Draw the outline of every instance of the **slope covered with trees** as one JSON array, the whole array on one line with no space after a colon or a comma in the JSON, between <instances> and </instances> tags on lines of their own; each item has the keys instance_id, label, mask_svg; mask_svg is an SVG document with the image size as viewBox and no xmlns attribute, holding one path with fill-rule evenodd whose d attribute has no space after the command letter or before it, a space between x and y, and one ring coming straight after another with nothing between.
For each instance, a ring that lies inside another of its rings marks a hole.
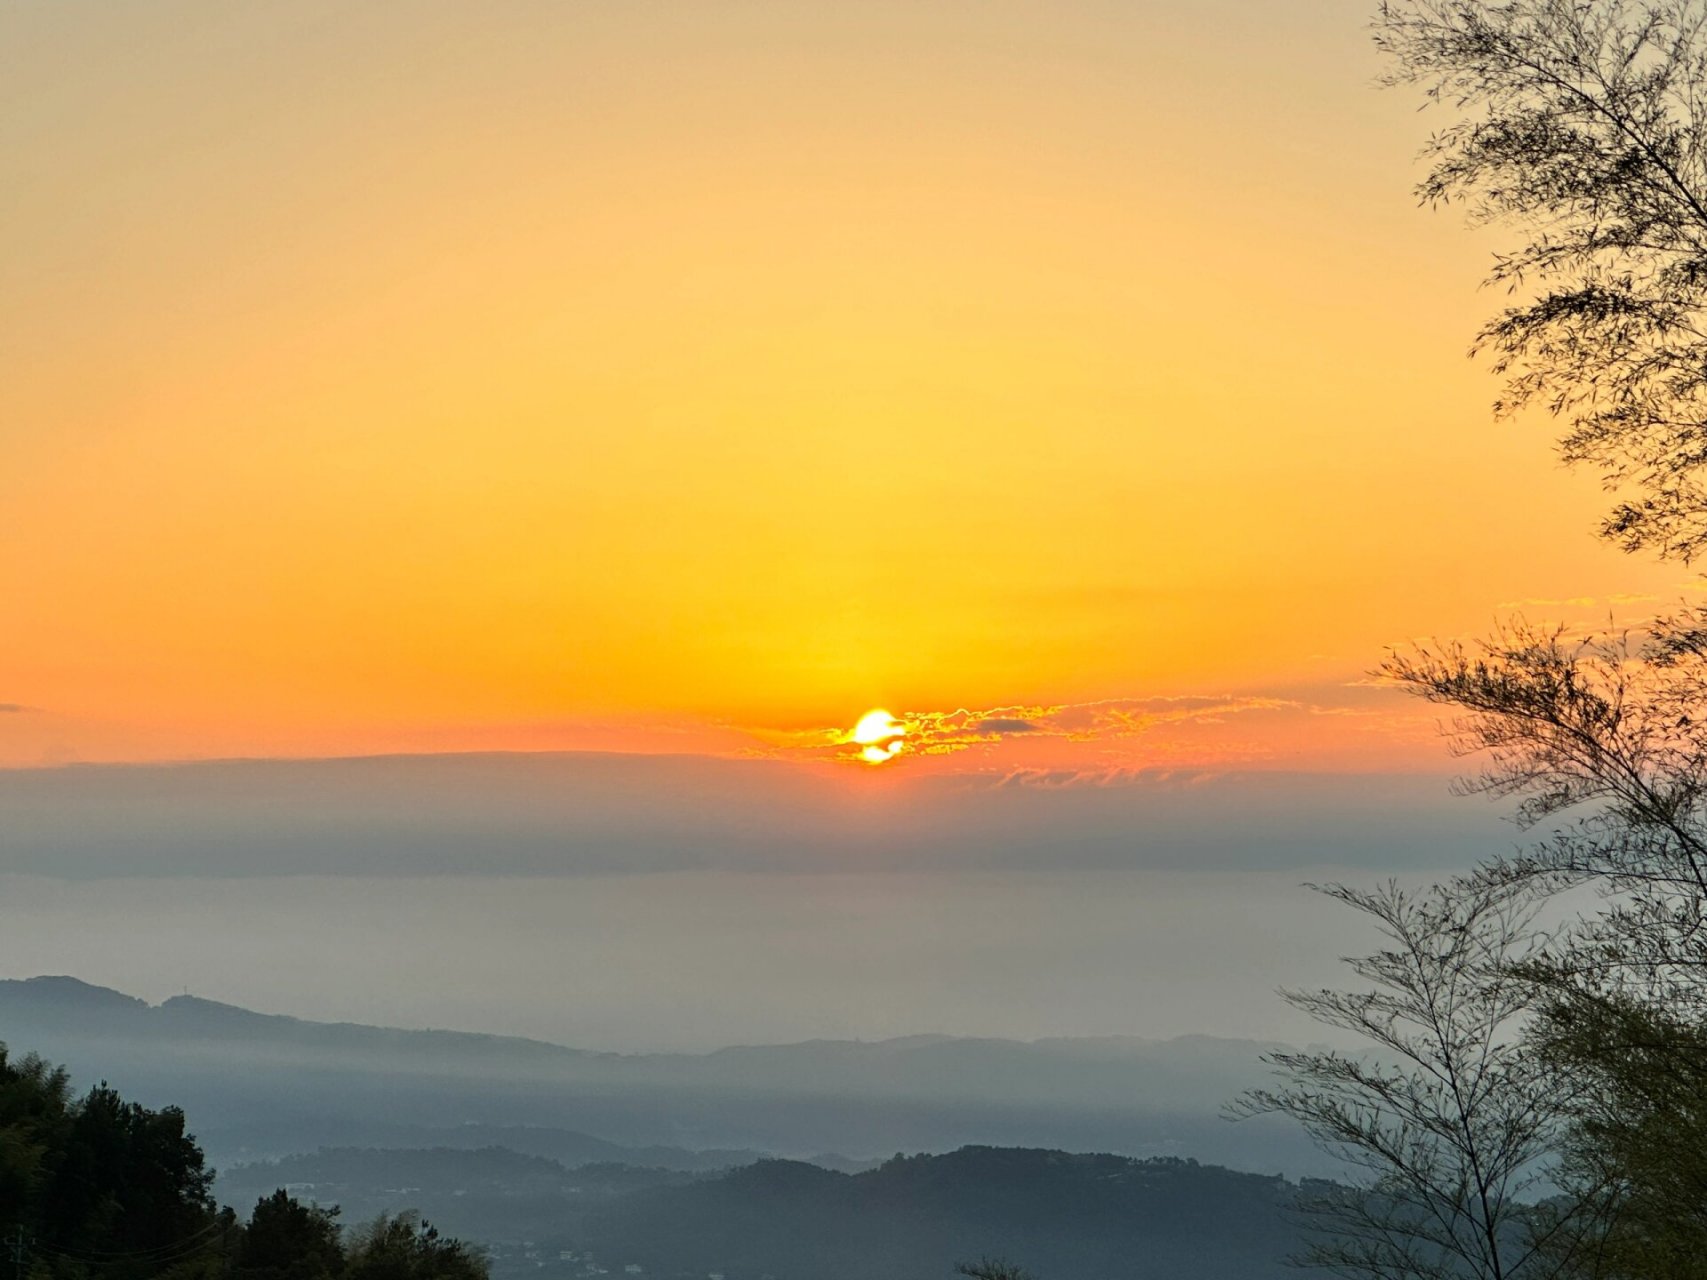
<instances>
[{"instance_id":1,"label":"slope covered with trees","mask_svg":"<svg viewBox=\"0 0 1707 1280\"><path fill-rule=\"evenodd\" d=\"M74 1096L66 1072L32 1056L14 1060L0 1051L0 1225L16 1274L29 1280L485 1280L489 1273L555 1280L618 1273L675 1278L720 1273L732 1280L876 1280L951 1276L957 1264L989 1254L1011 1254L1042 1275L1088 1280L1187 1274L1207 1280L1278 1279L1297 1235L1288 1215L1298 1188L1285 1180L1171 1158L1145 1160L1034 1149L970 1147L945 1155L896 1156L879 1167L851 1174L793 1161L765 1160L714 1175L596 1164L572 1170L550 1159L500 1149L332 1150L234 1169L218 1186L252 1207L246 1218L215 1203L213 1176L179 1109L149 1110L102 1084ZM491 1246L477 1249L441 1234L414 1211L424 1205ZM343 1228L337 1203L358 1207L367 1224Z\"/></svg>"},{"instance_id":2,"label":"slope covered with trees","mask_svg":"<svg viewBox=\"0 0 1707 1280\"><path fill-rule=\"evenodd\" d=\"M1029 1149L970 1147L945 1155L896 1157L876 1169L850 1176L791 1161L764 1161L714 1179L635 1193L590 1218L578 1240L598 1258L640 1266L647 1275L680 1276L720 1272L731 1280L789 1276L793 1280L907 1280L949 1276L958 1263L991 1254L1014 1258L1038 1276L1088 1280L1189 1276L1202 1280L1279 1280L1298 1239L1288 1215L1297 1188L1280 1178L1240 1173L1179 1159L1142 1160Z\"/></svg>"},{"instance_id":3,"label":"slope covered with trees","mask_svg":"<svg viewBox=\"0 0 1707 1280\"><path fill-rule=\"evenodd\" d=\"M488 1270L481 1255L410 1214L385 1215L350 1233L339 1232L336 1210L302 1205L281 1189L259 1200L246 1223L212 1198L213 1175L177 1107L153 1110L125 1100L104 1083L74 1097L67 1072L32 1055L14 1060L0 1044L0 1227L13 1277L28 1280L484 1280Z\"/></svg>"}]
</instances>

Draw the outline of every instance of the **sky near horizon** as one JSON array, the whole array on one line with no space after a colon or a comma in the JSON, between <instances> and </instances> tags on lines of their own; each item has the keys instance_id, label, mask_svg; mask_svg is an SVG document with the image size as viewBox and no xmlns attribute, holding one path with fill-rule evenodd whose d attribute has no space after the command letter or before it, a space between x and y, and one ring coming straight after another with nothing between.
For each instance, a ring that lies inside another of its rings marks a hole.
<instances>
[{"instance_id":1,"label":"sky near horizon","mask_svg":"<svg viewBox=\"0 0 1707 1280\"><path fill-rule=\"evenodd\" d=\"M1553 461L1548 423L1494 423L1495 380L1463 352L1498 298L1476 288L1494 240L1410 196L1428 120L1404 92L1377 91L1365 0L775 3L56 4L25 0L0 13L0 352L0 464L8 481L0 550L0 765L487 750L606 750L817 758L866 709L888 707L941 752L905 751L885 769L1445 768L1428 716L1361 683L1385 647L1420 635L1475 635L1512 608L1575 622L1636 615L1686 590L1686 574L1617 555L1590 536L1602 495Z\"/></svg>"},{"instance_id":2,"label":"sky near horizon","mask_svg":"<svg viewBox=\"0 0 1707 1280\"><path fill-rule=\"evenodd\" d=\"M157 998L180 990L301 1016L521 1032L611 1049L906 1033L1311 1035L1271 988L1327 982L1370 937L1297 881L1440 876L1514 840L1490 805L1448 799L1435 714L1367 680L1388 645L1481 634L1511 612L1578 627L1640 620L1696 588L1687 571L1617 554L1591 535L1605 495L1556 463L1547 421L1495 422L1496 379L1464 352L1501 297L1478 287L1498 237L1415 203L1416 153L1434 123L1405 92L1377 90L1367 0L424 0L12 1L0 22L0 975L67 972ZM872 708L898 716L904 750L845 740Z\"/></svg>"}]
</instances>

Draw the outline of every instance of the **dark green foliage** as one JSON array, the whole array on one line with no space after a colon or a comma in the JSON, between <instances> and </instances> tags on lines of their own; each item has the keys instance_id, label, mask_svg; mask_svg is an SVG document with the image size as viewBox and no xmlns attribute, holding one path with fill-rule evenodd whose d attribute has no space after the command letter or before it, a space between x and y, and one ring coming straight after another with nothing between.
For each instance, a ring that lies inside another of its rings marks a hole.
<instances>
[{"instance_id":1,"label":"dark green foliage","mask_svg":"<svg viewBox=\"0 0 1707 1280\"><path fill-rule=\"evenodd\" d=\"M486 1280L485 1262L459 1240L442 1237L436 1229L411 1212L392 1216L383 1216L356 1232L348 1250L343 1280Z\"/></svg>"},{"instance_id":2,"label":"dark green foliage","mask_svg":"<svg viewBox=\"0 0 1707 1280\"><path fill-rule=\"evenodd\" d=\"M1599 1190L1604 1214L1595 1224L1594 1248L1581 1274L1599 1277L1642 1277L1646 1280L1700 1280L1707 1275L1707 1031L1650 1004L1619 996L1591 996L1575 991L1547 1005L1534 1038L1544 1062L1573 1082L1572 1138L1565 1151L1566 1173L1572 1184Z\"/></svg>"},{"instance_id":3,"label":"dark green foliage","mask_svg":"<svg viewBox=\"0 0 1707 1280\"><path fill-rule=\"evenodd\" d=\"M238 1280L326 1280L341 1273L344 1261L337 1221L338 1209L301 1204L281 1189L258 1201L244 1232L236 1270Z\"/></svg>"},{"instance_id":4,"label":"dark green foliage","mask_svg":"<svg viewBox=\"0 0 1707 1280\"><path fill-rule=\"evenodd\" d=\"M66 1073L31 1055L15 1063L9 1060L4 1044L0 1044L0 1228L33 1225L29 1210L36 1203L46 1176L44 1164L64 1123L69 1097L69 1081Z\"/></svg>"},{"instance_id":5,"label":"dark green foliage","mask_svg":"<svg viewBox=\"0 0 1707 1280\"><path fill-rule=\"evenodd\" d=\"M73 1100L66 1073L32 1056L13 1062L0 1044L0 1233L19 1243L16 1269L33 1280L486 1280L485 1259L410 1215L383 1218L358 1232L346 1249L336 1222L337 1210L302 1205L281 1189L259 1200L246 1227L211 1197L212 1175L178 1108L150 1109L126 1100L104 1083Z\"/></svg>"},{"instance_id":6,"label":"dark green foliage","mask_svg":"<svg viewBox=\"0 0 1707 1280\"><path fill-rule=\"evenodd\" d=\"M30 1055L14 1063L0 1045L0 1228L23 1239L24 1271L33 1276L83 1280L141 1280L162 1275L193 1276L222 1270L234 1223L229 1214L218 1213L209 1195L210 1176L198 1147L185 1132L183 1114L172 1108L157 1112L123 1101L114 1091L99 1085L81 1099L72 1099L66 1073Z\"/></svg>"},{"instance_id":7,"label":"dark green foliage","mask_svg":"<svg viewBox=\"0 0 1707 1280\"><path fill-rule=\"evenodd\" d=\"M44 1244L120 1280L156 1274L164 1260L186 1261L216 1242L222 1226L208 1191L212 1173L204 1168L202 1152L185 1132L184 1114L173 1107L156 1112L125 1101L103 1084L91 1090L67 1115L49 1175L36 1204L38 1228Z\"/></svg>"}]
</instances>

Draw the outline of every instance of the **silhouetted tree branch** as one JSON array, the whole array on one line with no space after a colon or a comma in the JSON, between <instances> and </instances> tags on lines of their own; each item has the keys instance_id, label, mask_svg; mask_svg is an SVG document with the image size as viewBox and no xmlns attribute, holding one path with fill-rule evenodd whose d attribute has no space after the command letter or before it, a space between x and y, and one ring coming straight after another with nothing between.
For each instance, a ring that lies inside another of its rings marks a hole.
<instances>
[{"instance_id":1,"label":"silhouetted tree branch","mask_svg":"<svg viewBox=\"0 0 1707 1280\"><path fill-rule=\"evenodd\" d=\"M1330 884L1320 891L1369 917L1389 943L1381 951L1346 961L1367 987L1353 991L1289 991L1285 998L1324 1026L1355 1034L1369 1050L1278 1053L1267 1057L1282 1083L1250 1092L1233 1108L1233 1115L1278 1113L1295 1118L1321 1147L1344 1160L1355 1173L1349 1185L1323 1184L1302 1205L1312 1244L1299 1262L1373 1280L1435 1280L1472 1275L1480 1280L1537 1280L1569 1273L1573 1252L1552 1247L1588 1200L1540 1213L1535 1203L1563 1116L1559 1082L1522 1049L1520 1032L1532 1009L1532 988L1515 973L1543 945L1532 929L1534 897L1524 884L1483 878L1411 893L1392 883L1371 892Z\"/></svg>"},{"instance_id":2,"label":"silhouetted tree branch","mask_svg":"<svg viewBox=\"0 0 1707 1280\"><path fill-rule=\"evenodd\" d=\"M1422 85L1429 100L1453 109L1456 116L1427 145L1431 169L1417 189L1424 202L1464 204L1479 221L1513 227L1524 241L1498 257L1489 282L1528 296L1487 323L1476 342L1508 379L1502 411L1539 403L1564 420L1563 456L1597 467L1608 487L1621 493L1601 531L1622 545L1689 560L1707 543L1707 150L1707 11L1695 0L1389 0L1377 13L1376 42L1390 57L1389 83Z\"/></svg>"}]
</instances>

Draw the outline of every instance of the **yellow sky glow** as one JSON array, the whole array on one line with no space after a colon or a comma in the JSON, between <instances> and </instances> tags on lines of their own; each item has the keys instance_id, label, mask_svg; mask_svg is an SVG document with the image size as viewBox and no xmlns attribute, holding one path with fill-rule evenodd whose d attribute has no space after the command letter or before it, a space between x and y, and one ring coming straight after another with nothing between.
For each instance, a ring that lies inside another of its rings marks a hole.
<instances>
[{"instance_id":1,"label":"yellow sky glow","mask_svg":"<svg viewBox=\"0 0 1707 1280\"><path fill-rule=\"evenodd\" d=\"M1588 536L1601 496L1553 463L1545 425L1492 425L1493 381L1461 353L1492 298L1474 291L1491 241L1412 206L1408 157L1428 126L1399 95L1376 93L1361 4L949 4L216 5L15 5L0 17L0 226L1 702L0 763L421 750L576 748L780 753L827 741L863 709L1048 725L918 739L904 761L1147 764L1221 760L1352 768L1431 753L1419 724L1354 684L1394 641L1483 630L1508 601L1591 597L1562 612L1594 618L1620 593L1674 598L1685 575L1621 558Z\"/></svg>"}]
</instances>

